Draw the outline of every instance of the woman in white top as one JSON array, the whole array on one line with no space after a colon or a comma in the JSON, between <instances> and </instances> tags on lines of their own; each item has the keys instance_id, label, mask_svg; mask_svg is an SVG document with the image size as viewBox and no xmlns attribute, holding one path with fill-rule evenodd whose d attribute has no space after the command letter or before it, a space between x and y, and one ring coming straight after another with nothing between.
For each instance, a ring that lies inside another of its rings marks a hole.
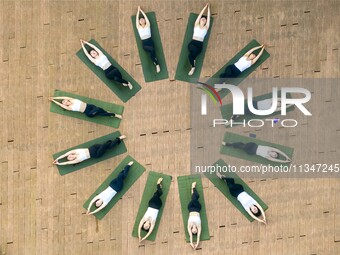
<instances>
[{"instance_id":1,"label":"woman in white top","mask_svg":"<svg viewBox=\"0 0 340 255\"><path fill-rule=\"evenodd\" d=\"M273 103L273 99L271 98L269 99L265 99L257 101L254 100L253 103L254 108L260 110L266 110L270 109ZM278 98L277 103L277 107L274 112L273 114L277 112L281 111L281 98ZM245 113L245 115L253 115L253 113L249 110L248 105L246 102L244 105ZM243 115L232 115L231 120L235 120ZM295 104L287 104L287 108L291 107ZM229 126L231 122L229 120L226 124L226 126Z\"/></svg>"},{"instance_id":2,"label":"woman in white top","mask_svg":"<svg viewBox=\"0 0 340 255\"><path fill-rule=\"evenodd\" d=\"M188 205L189 215L188 221L187 228L190 238L190 244L193 249L197 248L199 244L201 232L201 219L200 217L201 205L199 201L199 194L196 189L196 182L193 182L192 185L191 195L192 194L191 200ZM193 244L193 235L197 235L197 239L196 244Z\"/></svg>"},{"instance_id":3,"label":"woman in white top","mask_svg":"<svg viewBox=\"0 0 340 255\"><path fill-rule=\"evenodd\" d=\"M90 43L80 39L81 45L83 50L85 54L92 63L104 70L105 74L105 75L108 79L113 80L117 82L122 84L124 86L128 86L131 91L133 87L131 83L122 78L122 76L119 70L110 63L108 59L99 48L94 45ZM88 45L90 48L88 51L84 45Z\"/></svg>"},{"instance_id":4,"label":"woman in white top","mask_svg":"<svg viewBox=\"0 0 340 255\"><path fill-rule=\"evenodd\" d=\"M235 78L237 77L244 71L256 62L261 56L265 48L265 45L261 45L251 49L235 63L226 67L224 72L220 76L222 83L224 78ZM261 50L257 56L253 53L255 50L260 49L261 47Z\"/></svg>"},{"instance_id":5,"label":"woman in white top","mask_svg":"<svg viewBox=\"0 0 340 255\"><path fill-rule=\"evenodd\" d=\"M201 52L202 51L204 38L206 35L210 25L210 15L211 17L209 3L207 3L198 16L195 22L193 36L191 41L188 46L189 54L189 61L191 65L191 69L188 74L188 75L192 76L195 70L195 60L197 57ZM208 9L207 17L203 15L206 9Z\"/></svg>"},{"instance_id":6,"label":"woman in white top","mask_svg":"<svg viewBox=\"0 0 340 255\"><path fill-rule=\"evenodd\" d=\"M155 226L159 210L162 206L162 202L160 198L162 194L162 188L161 183L163 179L164 178L159 178L157 182L157 189L153 196L149 201L147 210L144 215L140 222L138 229L138 232L139 242L141 242L147 238L152 232ZM142 239L141 234L141 230L147 231L147 233Z\"/></svg>"},{"instance_id":7,"label":"woman in white top","mask_svg":"<svg viewBox=\"0 0 340 255\"><path fill-rule=\"evenodd\" d=\"M101 108L94 105L83 102L81 100L69 97L61 96L59 97L49 97L49 100L54 103L66 110L85 113L86 116L91 118L97 116L104 116L115 117L121 119L122 119L122 116L118 114L108 112ZM60 102L56 100L61 100L61 102Z\"/></svg>"},{"instance_id":8,"label":"woman in white top","mask_svg":"<svg viewBox=\"0 0 340 255\"><path fill-rule=\"evenodd\" d=\"M251 155L256 155L264 158L270 161L274 162L283 163L287 163L291 162L291 159L285 153L280 150L273 147L268 146L258 145L257 144L252 142L248 143L245 144L241 142L227 143L223 141L221 145L232 147L236 149L240 149L244 151L248 154Z\"/></svg>"},{"instance_id":9,"label":"woman in white top","mask_svg":"<svg viewBox=\"0 0 340 255\"><path fill-rule=\"evenodd\" d=\"M217 171L217 176L226 182L229 189L231 195L236 198L241 203L243 207L252 218L262 223L267 224L266 219L266 217L263 209L256 200L251 197L246 191L245 193L243 186L239 184L235 184L235 180L232 178L227 178L223 176L218 172ZM260 218L261 216L262 214L262 219Z\"/></svg>"},{"instance_id":10,"label":"woman in white top","mask_svg":"<svg viewBox=\"0 0 340 255\"><path fill-rule=\"evenodd\" d=\"M125 135L121 135L121 136L114 139L115 140L110 140L103 144L95 144L87 148L74 149L60 156L52 162L54 163L52 164L61 165L69 165L76 164L88 159L93 158L99 158L104 155L105 152L109 149L111 149L120 144L122 140L127 137ZM63 159L66 158L66 161L62 162L58 162Z\"/></svg>"},{"instance_id":11,"label":"woman in white top","mask_svg":"<svg viewBox=\"0 0 340 255\"><path fill-rule=\"evenodd\" d=\"M124 181L123 183L124 180L127 176L130 168L133 164L135 162L131 161L125 167L119 174L118 177L112 180L107 188L99 194L92 199L88 207L86 214L89 215L94 214L102 210L112 199L115 195L123 189ZM90 212L90 207L94 204L97 209L93 210L95 211Z\"/></svg>"},{"instance_id":12,"label":"woman in white top","mask_svg":"<svg viewBox=\"0 0 340 255\"><path fill-rule=\"evenodd\" d=\"M140 37L142 41L143 48L149 55L151 59L156 67L156 72L158 73L160 72L160 68L156 55L153 41L151 37L151 31L150 22L147 16L142 9L138 5L138 10L136 16L136 26ZM139 14L141 13L142 15Z\"/></svg>"}]
</instances>

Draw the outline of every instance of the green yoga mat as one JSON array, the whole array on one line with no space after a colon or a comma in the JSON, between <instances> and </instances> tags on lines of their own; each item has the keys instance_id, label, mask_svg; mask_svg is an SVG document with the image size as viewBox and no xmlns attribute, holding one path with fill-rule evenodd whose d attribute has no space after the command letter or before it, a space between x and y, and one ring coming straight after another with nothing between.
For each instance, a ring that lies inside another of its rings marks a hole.
<instances>
[{"instance_id":1,"label":"green yoga mat","mask_svg":"<svg viewBox=\"0 0 340 255\"><path fill-rule=\"evenodd\" d=\"M237 134L226 132L223 141L230 143L237 142L241 142L246 143L253 142L259 145L268 146L270 146L278 149L282 151L287 154L291 159L292 157L294 149L292 148L268 142L254 138L243 136ZM290 163L286 163L272 162L262 157L255 155L250 155L243 151L243 150L225 146L221 145L221 148L220 153L238 158L239 158L250 161L273 166L286 166L290 165Z\"/></svg>"},{"instance_id":2,"label":"green yoga mat","mask_svg":"<svg viewBox=\"0 0 340 255\"><path fill-rule=\"evenodd\" d=\"M161 220L167 197L169 191L172 178L171 176L151 171L150 170L147 180L141 201L133 229L132 236L138 238L138 228L139 224L145 213L148 207L148 202L152 197L157 188L157 182L160 177L164 178L163 179L162 184L162 191L163 193L161 197L162 205L158 213L157 220L153 231L150 235L146 240L154 241L156 237L159 226ZM148 233L142 229L141 234L142 238Z\"/></svg>"},{"instance_id":3,"label":"green yoga mat","mask_svg":"<svg viewBox=\"0 0 340 255\"><path fill-rule=\"evenodd\" d=\"M150 22L152 39L154 43L155 53L161 69L159 73L156 72L155 66L149 55L143 48L142 42L138 33L136 26L136 15L131 17L135 37L143 71L145 82L149 82L166 79L169 77L162 45L161 39L158 28L156 16L154 12L148 12L146 14Z\"/></svg>"},{"instance_id":4,"label":"green yoga mat","mask_svg":"<svg viewBox=\"0 0 340 255\"><path fill-rule=\"evenodd\" d=\"M134 163L130 168L127 176L124 180L124 185L122 190L116 194L106 207L93 215L98 219L101 220L123 196L145 171L145 168L129 155L122 160L122 161L115 169L107 178L90 197L83 205L83 208L87 209L92 199L97 195L107 188L112 180L116 178L119 174L130 161L133 161ZM93 211L97 208L94 206L92 206L90 211Z\"/></svg>"},{"instance_id":5,"label":"green yoga mat","mask_svg":"<svg viewBox=\"0 0 340 255\"><path fill-rule=\"evenodd\" d=\"M209 38L213 23L213 17L210 18L210 26L206 36L204 37L202 52L197 56L195 65L196 67L194 74L191 76L188 75L189 70L190 72L191 66L188 58L189 54L188 45L192 39L194 27L195 22L199 14L190 13L184 38L176 71L175 75L175 79L187 82L191 82L193 80L198 80L202 69L206 50L208 45Z\"/></svg>"},{"instance_id":6,"label":"green yoga mat","mask_svg":"<svg viewBox=\"0 0 340 255\"><path fill-rule=\"evenodd\" d=\"M255 220L246 212L246 211L238 200L230 194L229 189L225 181L217 177L216 172L206 172L205 175L220 191L225 197L229 199L229 201L251 222ZM232 172L224 173L222 172L221 174L227 177L233 178L235 179L235 183L240 184L241 184L246 192L258 202L263 209L264 211L268 209L268 207L256 193L240 178L237 174ZM212 165L216 167L217 165L222 167L228 165L221 159L216 162Z\"/></svg>"},{"instance_id":7,"label":"green yoga mat","mask_svg":"<svg viewBox=\"0 0 340 255\"><path fill-rule=\"evenodd\" d=\"M261 45L254 39L238 53L228 62L217 72L210 78L208 80L206 83L212 86L216 83L217 79L219 79L220 74L222 74L227 66L235 63L248 51L252 48ZM233 78L231 84L236 85L238 85L247 77L259 66L267 59L271 56L270 55L266 50L264 50L262 55L261 56L256 62L256 63L241 73L237 78ZM218 92L221 98L225 97L229 92L229 90L227 89L222 89L222 90ZM260 51L260 49L253 52L257 55Z\"/></svg>"},{"instance_id":8,"label":"green yoga mat","mask_svg":"<svg viewBox=\"0 0 340 255\"><path fill-rule=\"evenodd\" d=\"M246 122L250 120L255 118L258 119L263 119L270 118L281 113L280 111L266 116L250 115L246 115L238 117L235 121L238 122L243 122L243 120L246 120ZM230 104L224 105L220 107L221 112L223 119L228 120L228 122L233 114L233 105L232 103ZM266 99L272 98L272 93L270 93L259 96L253 98L253 101L260 101ZM293 111L295 107L296 106L292 106L292 107L287 108L287 112ZM291 98L291 94L287 92L287 98ZM281 95L281 91L278 91L278 97L282 96ZM243 103L247 104L247 99L245 99ZM241 124L239 124L233 124L233 126L237 126ZM228 128L232 127L230 125L226 127Z\"/></svg>"},{"instance_id":9,"label":"green yoga mat","mask_svg":"<svg viewBox=\"0 0 340 255\"><path fill-rule=\"evenodd\" d=\"M105 72L99 67L98 67L89 60L81 48L76 54L84 64L88 66L97 76L99 78L105 83L110 90L114 93L124 102L126 102L134 96L142 88L122 67L92 38L89 42L99 48L108 59L114 67L118 69L122 75L122 78L128 81L133 85L133 89L131 90L126 86L112 80L110 80L105 76Z\"/></svg>"},{"instance_id":10,"label":"green yoga mat","mask_svg":"<svg viewBox=\"0 0 340 255\"><path fill-rule=\"evenodd\" d=\"M193 182L196 182L196 189L199 194L199 201L201 204L200 219L201 217L201 232L200 241L205 240L210 240L210 236L209 232L208 223L206 212L206 208L205 204L203 188L201 179L201 175L189 175L187 176L181 176L177 177L181 205L184 230L187 242L190 242L190 238L187 229L188 220L189 216L188 205L191 200L191 186ZM193 234L193 242L196 242L197 236Z\"/></svg>"},{"instance_id":11,"label":"green yoga mat","mask_svg":"<svg viewBox=\"0 0 340 255\"><path fill-rule=\"evenodd\" d=\"M92 118L88 117L83 113L79 112L69 111L64 109L52 102L51 101L50 112L51 112L67 116L76 118L103 125L108 126L115 128L119 127L121 120L117 118L113 117L105 116L96 116ZM75 98L80 100L86 103L95 105L98 107L102 108L107 111L117 114L122 115L124 110L124 106L119 105L98 100L78 95L71 93L58 90L55 90L54 97L65 96Z\"/></svg>"},{"instance_id":12,"label":"green yoga mat","mask_svg":"<svg viewBox=\"0 0 340 255\"><path fill-rule=\"evenodd\" d=\"M126 146L125 145L123 140L122 142L114 147L114 148L107 150L103 156L99 158L91 158L77 164L73 165L56 165L59 171L60 175L64 175L81 169L92 165L97 163L127 152ZM121 135L120 131L116 131L116 132L103 136L93 140L87 142L73 147L54 154L53 155L53 159L57 158L63 154L71 150L81 148L88 148L92 145L96 144L100 144L104 143L109 140L113 140ZM64 161L59 161L62 162Z\"/></svg>"}]
</instances>

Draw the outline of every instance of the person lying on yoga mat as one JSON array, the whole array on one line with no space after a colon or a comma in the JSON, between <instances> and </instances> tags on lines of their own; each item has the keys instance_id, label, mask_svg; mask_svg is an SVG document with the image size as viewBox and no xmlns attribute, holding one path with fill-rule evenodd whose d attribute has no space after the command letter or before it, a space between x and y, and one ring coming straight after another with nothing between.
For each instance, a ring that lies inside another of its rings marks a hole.
<instances>
[{"instance_id":1,"label":"person lying on yoga mat","mask_svg":"<svg viewBox=\"0 0 340 255\"><path fill-rule=\"evenodd\" d=\"M222 145L229 147L228 146L236 149L240 149L250 155L256 155L264 158L270 161L275 162L283 163L287 163L291 162L291 159L285 153L280 150L273 147L268 146L258 145L256 143L250 142L245 144L241 142L228 143L223 141ZM284 157L284 159L280 159L280 156Z\"/></svg>"},{"instance_id":2,"label":"person lying on yoga mat","mask_svg":"<svg viewBox=\"0 0 340 255\"><path fill-rule=\"evenodd\" d=\"M260 110L266 110L270 109L273 103L273 99L271 98L269 99L265 99L257 101L254 100L253 103L254 108ZM253 115L253 113L249 110L248 105L246 102L244 105L245 112L244 110L245 115ZM277 107L274 113L281 111L281 98L278 98L277 105ZM233 121L242 116L243 115L232 115L230 120L234 120ZM292 106L295 104L287 104L287 108ZM224 125L228 126L230 125L230 121L229 121Z\"/></svg>"},{"instance_id":3,"label":"person lying on yoga mat","mask_svg":"<svg viewBox=\"0 0 340 255\"><path fill-rule=\"evenodd\" d=\"M74 149L60 156L52 162L54 163L52 164L61 165L69 165L76 164L88 159L93 158L98 158L102 157L107 150L110 149L114 148L116 145L120 144L122 140L127 137L125 135L121 135L120 137L115 138L115 140L110 140L103 144L95 144L87 148ZM68 161L62 162L58 161L64 158Z\"/></svg>"},{"instance_id":4,"label":"person lying on yoga mat","mask_svg":"<svg viewBox=\"0 0 340 255\"><path fill-rule=\"evenodd\" d=\"M92 199L88 207L86 214L89 215L94 214L98 212L104 208L111 200L115 195L123 189L124 181L123 183L124 180L127 176L130 168L133 164L135 162L131 161L125 166L125 168L119 173L118 177L112 180L107 188L99 194ZM90 212L90 207L94 204L97 209L93 210L95 211Z\"/></svg>"},{"instance_id":5,"label":"person lying on yoga mat","mask_svg":"<svg viewBox=\"0 0 340 255\"><path fill-rule=\"evenodd\" d=\"M207 3L198 16L195 22L194 26L194 30L192 39L188 46L189 54L189 61L191 65L191 69L188 74L188 75L192 76L195 70L195 65L197 56L201 53L203 46L203 42L206 35L208 31L210 24L210 15L211 17L209 3ZM207 16L203 15L206 9L208 9Z\"/></svg>"},{"instance_id":6,"label":"person lying on yoga mat","mask_svg":"<svg viewBox=\"0 0 340 255\"><path fill-rule=\"evenodd\" d=\"M246 191L245 193L243 186L239 184L235 184L235 180L232 178L228 178L224 176L222 176L220 172L216 172L217 176L221 179L226 182L229 189L231 195L237 199L242 205L243 207L252 218L262 223L267 224L265 214L263 209L256 200L251 197ZM260 218L261 216L262 214L262 219Z\"/></svg>"},{"instance_id":7,"label":"person lying on yoga mat","mask_svg":"<svg viewBox=\"0 0 340 255\"><path fill-rule=\"evenodd\" d=\"M115 117L122 120L122 116L118 114L108 112L101 108L94 105L85 103L80 100L69 97L61 96L59 97L49 97L48 99L52 102L56 104L66 110L84 113L86 116L91 118L97 116L104 116ZM56 100L58 100L63 100L60 102Z\"/></svg>"},{"instance_id":8,"label":"person lying on yoga mat","mask_svg":"<svg viewBox=\"0 0 340 255\"><path fill-rule=\"evenodd\" d=\"M138 232L139 242L141 242L147 238L152 232L155 226L159 210L162 206L162 202L160 198L162 194L162 188L161 183L163 179L164 178L159 178L157 182L157 189L153 196L149 201L147 210L144 215L140 222L138 229ZM142 239L141 235L141 231L142 229L148 232Z\"/></svg>"},{"instance_id":9,"label":"person lying on yoga mat","mask_svg":"<svg viewBox=\"0 0 340 255\"><path fill-rule=\"evenodd\" d=\"M121 74L119 70L110 63L108 59L99 48L92 44L88 42L81 39L80 38L81 45L83 50L85 54L92 63L104 70L105 74L105 75L108 79L113 80L120 83L124 86L128 86L131 91L133 87L131 83L123 79ZM88 51L84 45L88 45L90 48Z\"/></svg>"},{"instance_id":10,"label":"person lying on yoga mat","mask_svg":"<svg viewBox=\"0 0 340 255\"><path fill-rule=\"evenodd\" d=\"M251 49L244 55L235 63L226 67L224 72L220 76L221 79L228 78L235 78L237 77L244 71L248 68L252 66L261 56L265 48L265 45L261 45ZM258 49L260 49L261 47L261 50L257 56L253 52Z\"/></svg>"},{"instance_id":11,"label":"person lying on yoga mat","mask_svg":"<svg viewBox=\"0 0 340 255\"><path fill-rule=\"evenodd\" d=\"M192 196L191 195L191 200L188 205L189 215L187 228L190 238L190 244L193 249L197 248L199 244L201 231L201 219L200 217L201 205L199 201L199 194L196 189L196 182L192 182L192 188L191 192ZM197 241L195 245L193 243L193 235L197 235Z\"/></svg>"},{"instance_id":12,"label":"person lying on yoga mat","mask_svg":"<svg viewBox=\"0 0 340 255\"><path fill-rule=\"evenodd\" d=\"M159 73L160 71L160 67L157 59L156 56L154 45L151 35L151 31L150 22L147 16L142 9L138 5L138 10L136 16L136 26L140 37L142 41L142 45L144 50L148 53L156 68L156 72ZM139 14L141 13L142 15Z\"/></svg>"}]
</instances>

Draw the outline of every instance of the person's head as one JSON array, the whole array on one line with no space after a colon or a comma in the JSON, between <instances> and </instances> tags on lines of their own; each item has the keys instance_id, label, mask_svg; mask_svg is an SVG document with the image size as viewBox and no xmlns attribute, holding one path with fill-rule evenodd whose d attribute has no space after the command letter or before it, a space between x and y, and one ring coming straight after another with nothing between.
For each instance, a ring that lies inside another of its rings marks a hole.
<instances>
[{"instance_id":1,"label":"person's head","mask_svg":"<svg viewBox=\"0 0 340 255\"><path fill-rule=\"evenodd\" d=\"M203 15L200 20L199 22L200 26L205 26L207 22L207 16Z\"/></svg>"},{"instance_id":2,"label":"person's head","mask_svg":"<svg viewBox=\"0 0 340 255\"><path fill-rule=\"evenodd\" d=\"M140 17L139 18L139 23L141 26L145 26L146 22L145 18L142 16Z\"/></svg>"},{"instance_id":3,"label":"person's head","mask_svg":"<svg viewBox=\"0 0 340 255\"><path fill-rule=\"evenodd\" d=\"M191 229L192 234L195 235L198 233L198 229L196 225L193 225Z\"/></svg>"},{"instance_id":4,"label":"person's head","mask_svg":"<svg viewBox=\"0 0 340 255\"><path fill-rule=\"evenodd\" d=\"M88 51L88 52L91 56L93 58L97 58L95 57L99 56L98 52L92 48L91 47Z\"/></svg>"},{"instance_id":5,"label":"person's head","mask_svg":"<svg viewBox=\"0 0 340 255\"><path fill-rule=\"evenodd\" d=\"M67 160L72 161L76 159L77 157L77 155L72 153L73 154L69 154L67 157Z\"/></svg>"},{"instance_id":6,"label":"person's head","mask_svg":"<svg viewBox=\"0 0 340 255\"><path fill-rule=\"evenodd\" d=\"M279 154L278 153L274 151L270 151L269 154L270 157L273 158L278 158L279 156Z\"/></svg>"},{"instance_id":7,"label":"person's head","mask_svg":"<svg viewBox=\"0 0 340 255\"><path fill-rule=\"evenodd\" d=\"M73 103L68 99L64 99L63 101L62 99L62 104L66 106L69 106Z\"/></svg>"},{"instance_id":8,"label":"person's head","mask_svg":"<svg viewBox=\"0 0 340 255\"><path fill-rule=\"evenodd\" d=\"M256 58L256 55L253 53L251 53L248 57L249 60L252 60Z\"/></svg>"},{"instance_id":9,"label":"person's head","mask_svg":"<svg viewBox=\"0 0 340 255\"><path fill-rule=\"evenodd\" d=\"M103 203L103 200L102 199L98 199L97 201L96 199L95 205L98 209Z\"/></svg>"},{"instance_id":10,"label":"person's head","mask_svg":"<svg viewBox=\"0 0 340 255\"><path fill-rule=\"evenodd\" d=\"M261 216L261 212L257 206L255 205L251 205L250 209L253 214L257 217Z\"/></svg>"},{"instance_id":11,"label":"person's head","mask_svg":"<svg viewBox=\"0 0 340 255\"><path fill-rule=\"evenodd\" d=\"M143 225L143 229L146 231L150 231L149 230L151 226L151 222L147 220L148 221L145 221Z\"/></svg>"}]
</instances>

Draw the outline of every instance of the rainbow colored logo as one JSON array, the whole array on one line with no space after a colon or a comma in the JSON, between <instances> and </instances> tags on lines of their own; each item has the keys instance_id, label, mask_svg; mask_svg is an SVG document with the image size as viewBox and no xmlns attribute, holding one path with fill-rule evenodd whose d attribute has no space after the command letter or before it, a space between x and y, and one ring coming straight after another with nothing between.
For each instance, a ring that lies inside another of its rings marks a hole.
<instances>
[{"instance_id":1,"label":"rainbow colored logo","mask_svg":"<svg viewBox=\"0 0 340 255\"><path fill-rule=\"evenodd\" d=\"M205 92L213 101L216 106L217 103L217 99L222 107L222 102L221 98L216 90L211 86L207 84L200 82L196 82L199 84L203 86L204 87L197 87L197 89L199 89Z\"/></svg>"}]
</instances>

